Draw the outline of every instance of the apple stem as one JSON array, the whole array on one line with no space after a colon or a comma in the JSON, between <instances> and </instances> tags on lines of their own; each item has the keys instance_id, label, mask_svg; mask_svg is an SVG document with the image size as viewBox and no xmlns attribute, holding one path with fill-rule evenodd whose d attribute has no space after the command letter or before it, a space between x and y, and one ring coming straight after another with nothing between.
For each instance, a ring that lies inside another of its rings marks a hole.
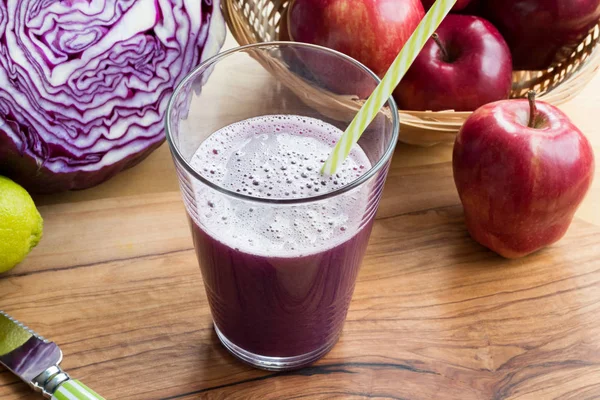
<instances>
[{"instance_id":1,"label":"apple stem","mask_svg":"<svg viewBox=\"0 0 600 400\"><path fill-rule=\"evenodd\" d=\"M449 55L438 34L437 33L433 33L431 37L440 48L442 52L443 56L446 61L448 61L450 60Z\"/></svg>"},{"instance_id":2,"label":"apple stem","mask_svg":"<svg viewBox=\"0 0 600 400\"><path fill-rule=\"evenodd\" d=\"M537 109L535 99L536 101L536 93L534 90L530 90L527 94L528 102L529 100L530 112L528 126L530 128L534 128L537 115Z\"/></svg>"}]
</instances>

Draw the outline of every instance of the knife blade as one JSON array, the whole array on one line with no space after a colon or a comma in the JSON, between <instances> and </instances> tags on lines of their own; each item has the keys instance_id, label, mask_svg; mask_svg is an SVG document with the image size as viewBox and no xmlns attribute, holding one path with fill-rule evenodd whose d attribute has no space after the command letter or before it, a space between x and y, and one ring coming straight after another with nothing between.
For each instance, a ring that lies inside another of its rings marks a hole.
<instances>
[{"instance_id":1,"label":"knife blade","mask_svg":"<svg viewBox=\"0 0 600 400\"><path fill-rule=\"evenodd\" d=\"M59 347L54 343L47 340L4 312L0 309L0 363L20 378L36 391L41 393L44 397L56 400L105 400L80 382L73 379L59 367L63 356Z\"/></svg>"}]
</instances>

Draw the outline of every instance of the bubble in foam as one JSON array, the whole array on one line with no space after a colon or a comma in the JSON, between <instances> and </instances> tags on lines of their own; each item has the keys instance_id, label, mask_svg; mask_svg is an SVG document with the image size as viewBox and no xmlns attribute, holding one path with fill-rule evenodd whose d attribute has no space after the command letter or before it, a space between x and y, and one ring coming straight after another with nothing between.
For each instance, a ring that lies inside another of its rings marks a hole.
<instances>
[{"instance_id":1,"label":"bubble in foam","mask_svg":"<svg viewBox=\"0 0 600 400\"><path fill-rule=\"evenodd\" d=\"M313 119L312 130L305 129L310 120L305 117L273 117L247 121L224 128L207 139L193 159L193 166L206 167L215 171L212 175L206 170L207 179L245 195L268 198L286 198L302 196L315 196L335 190L355 179L355 173L368 170L359 166L370 165L363 152L352 150L350 161L346 161L335 179L322 177L320 173L320 167L331 151L330 141L336 142L342 132L327 124ZM324 200L328 206L338 206L336 210L332 207L322 210L322 202L283 209L265 207L259 204L249 209L247 200L234 205L235 201L221 196L219 201L213 201L213 207L207 207L211 212L202 218L209 231L233 247L252 252L271 254L281 252L287 256L303 252L308 248L317 249L325 243L333 243L351 235L362 219L353 216L359 208L366 206L365 195L357 196L358 200L337 196ZM231 203L232 210L226 211L223 201ZM273 129L276 120L280 132ZM232 238L231 230L236 232L237 238ZM213 154L211 149L218 149L218 154ZM247 238L254 238L254 243L249 242Z\"/></svg>"}]
</instances>

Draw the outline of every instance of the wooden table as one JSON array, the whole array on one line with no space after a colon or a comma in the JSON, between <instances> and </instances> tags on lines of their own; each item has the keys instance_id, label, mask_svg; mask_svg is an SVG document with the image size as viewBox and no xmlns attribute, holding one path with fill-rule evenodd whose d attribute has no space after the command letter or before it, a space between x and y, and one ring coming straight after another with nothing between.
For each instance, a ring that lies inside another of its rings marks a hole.
<instances>
[{"instance_id":1,"label":"wooden table","mask_svg":"<svg viewBox=\"0 0 600 400\"><path fill-rule=\"evenodd\" d=\"M139 166L98 187L85 191L36 198L45 221L44 239L22 265L0 278L0 307L59 344L65 355L64 368L109 399L252 399L331 398L452 399L600 399L600 175L600 167L593 187L564 240L525 259L507 261L473 242L464 227L462 209L451 177L451 145L424 149L399 144L368 250L357 285L342 337L331 353L313 366L292 373L278 374L252 369L235 360L217 343L170 156L166 144ZM600 75L578 97L562 107L593 142L596 154L600 154ZM10 400L39 398L7 371L0 368L0 399Z\"/></svg>"}]
</instances>

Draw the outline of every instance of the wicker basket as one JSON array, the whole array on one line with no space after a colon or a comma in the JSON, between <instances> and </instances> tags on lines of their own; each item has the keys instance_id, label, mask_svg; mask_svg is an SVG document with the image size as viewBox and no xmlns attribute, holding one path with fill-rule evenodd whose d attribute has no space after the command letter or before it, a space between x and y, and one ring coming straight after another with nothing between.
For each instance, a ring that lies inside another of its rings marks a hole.
<instances>
[{"instance_id":1,"label":"wicker basket","mask_svg":"<svg viewBox=\"0 0 600 400\"><path fill-rule=\"evenodd\" d=\"M596 45L600 39L600 26L595 26L588 35L563 63L544 71L518 71L513 73L513 85L510 98L522 98L530 90L536 90L539 99L555 105L559 105L577 95L593 77L600 66L600 51ZM229 28L240 45L278 40L281 15L289 4L289 0L223 0L222 6ZM401 142L424 146L429 146L444 142L452 142L459 129L471 113L467 112L442 111L438 112L399 110L401 126L400 137ZM327 112L327 105L335 103L338 114L340 102L345 105L348 113L355 113L361 106L361 101L350 96L340 96L327 92L313 91L310 96L302 95L303 100L324 114L335 117ZM307 88L297 89L303 85L301 78L286 75L283 81L288 83L288 87L306 94ZM274 74L282 74L285 69L272 65L266 65Z\"/></svg>"}]
</instances>

